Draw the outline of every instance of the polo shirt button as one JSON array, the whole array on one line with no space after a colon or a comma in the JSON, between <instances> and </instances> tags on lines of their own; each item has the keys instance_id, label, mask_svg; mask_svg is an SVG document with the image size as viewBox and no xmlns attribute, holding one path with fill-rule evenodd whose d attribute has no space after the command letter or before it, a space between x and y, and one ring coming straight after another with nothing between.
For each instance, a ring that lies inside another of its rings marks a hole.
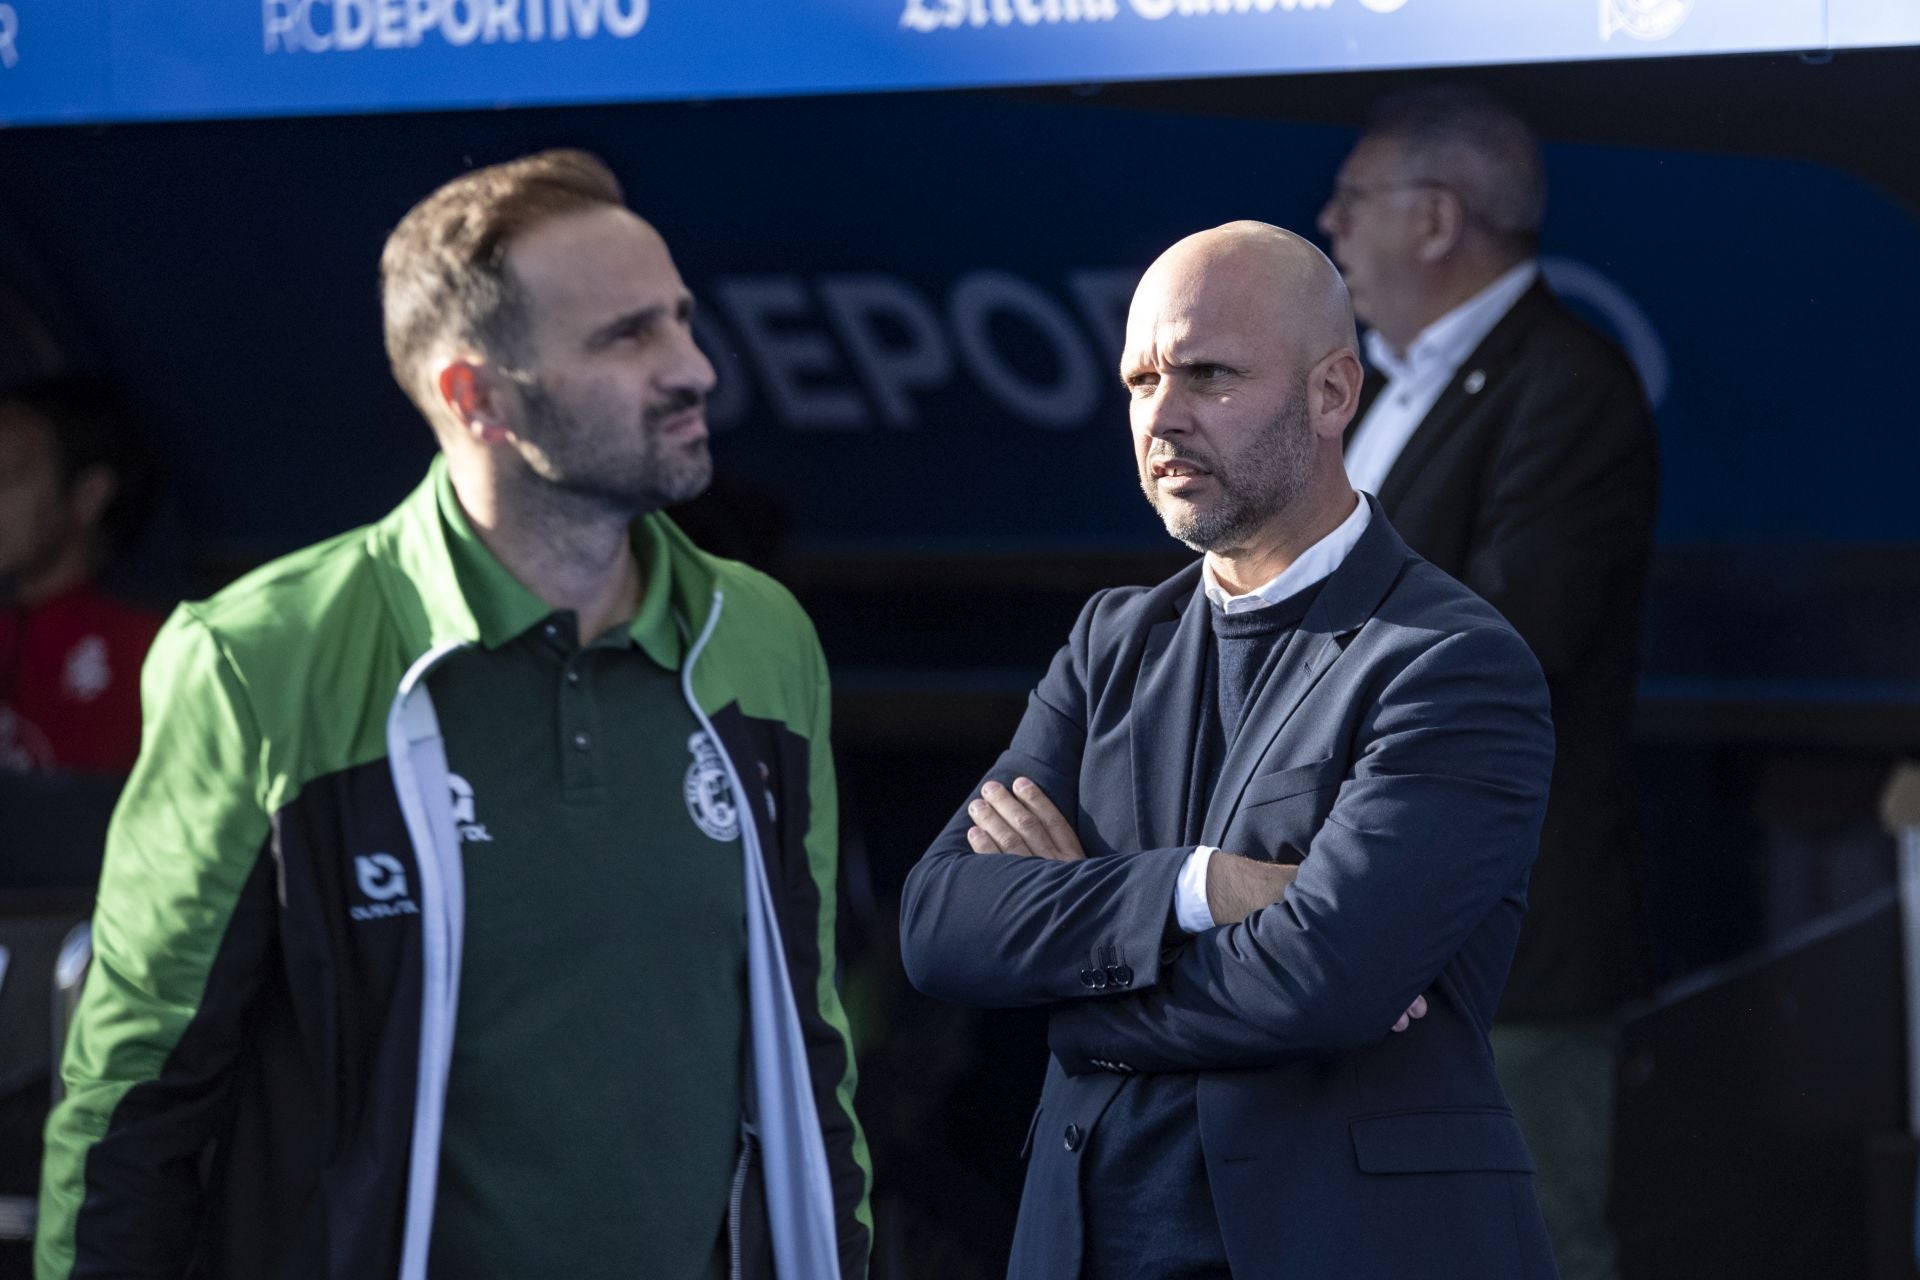
<instances>
[{"instance_id":1,"label":"polo shirt button","mask_svg":"<svg viewBox=\"0 0 1920 1280\"><path fill-rule=\"evenodd\" d=\"M1080 981L1085 988L1097 990L1104 988L1108 981L1106 974L1098 968L1090 968L1081 970Z\"/></svg>"},{"instance_id":2,"label":"polo shirt button","mask_svg":"<svg viewBox=\"0 0 1920 1280\"><path fill-rule=\"evenodd\" d=\"M566 670L565 679L569 685L577 686L580 682L581 677L578 671L573 669Z\"/></svg>"},{"instance_id":3,"label":"polo shirt button","mask_svg":"<svg viewBox=\"0 0 1920 1280\"><path fill-rule=\"evenodd\" d=\"M1129 966L1122 964L1107 967L1106 975L1113 986L1121 988L1129 987L1133 978L1133 973Z\"/></svg>"},{"instance_id":4,"label":"polo shirt button","mask_svg":"<svg viewBox=\"0 0 1920 1280\"><path fill-rule=\"evenodd\" d=\"M584 752L591 748L591 740L590 735L584 732L578 732L573 735L573 744L577 750Z\"/></svg>"},{"instance_id":5,"label":"polo shirt button","mask_svg":"<svg viewBox=\"0 0 1920 1280\"><path fill-rule=\"evenodd\" d=\"M1065 1149L1070 1152L1076 1152L1080 1147L1082 1139L1082 1132L1076 1124L1068 1124L1065 1129L1063 1139Z\"/></svg>"},{"instance_id":6,"label":"polo shirt button","mask_svg":"<svg viewBox=\"0 0 1920 1280\"><path fill-rule=\"evenodd\" d=\"M554 638L558 636L558 628L556 624L552 623L546 623L543 628L543 633L550 638Z\"/></svg>"}]
</instances>

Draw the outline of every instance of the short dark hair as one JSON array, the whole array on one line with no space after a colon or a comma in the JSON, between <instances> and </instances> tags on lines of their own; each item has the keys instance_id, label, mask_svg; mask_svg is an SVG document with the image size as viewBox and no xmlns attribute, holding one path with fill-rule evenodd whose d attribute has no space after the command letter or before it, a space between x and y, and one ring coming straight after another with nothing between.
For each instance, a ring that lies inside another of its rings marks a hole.
<instances>
[{"instance_id":1,"label":"short dark hair","mask_svg":"<svg viewBox=\"0 0 1920 1280\"><path fill-rule=\"evenodd\" d=\"M1366 135L1398 139L1406 148L1409 167L1421 178L1434 180L1455 191L1467 207L1468 214L1497 236L1529 247L1537 242L1546 203L1545 177L1539 146L1533 131L1517 113L1489 93L1467 85L1441 85L1405 91L1379 101L1368 120Z\"/></svg>"},{"instance_id":2,"label":"short dark hair","mask_svg":"<svg viewBox=\"0 0 1920 1280\"><path fill-rule=\"evenodd\" d=\"M620 184L602 160L584 151L559 148L469 172L445 184L414 206L388 236L380 261L380 283L386 346L394 377L424 411L431 411L435 392L422 381L422 362L435 345L449 337L474 343L489 353L511 357L525 333L525 295L506 267L506 252L515 238L554 218L603 206L624 206Z\"/></svg>"},{"instance_id":3,"label":"short dark hair","mask_svg":"<svg viewBox=\"0 0 1920 1280\"><path fill-rule=\"evenodd\" d=\"M159 486L159 460L151 439L124 393L109 379L92 373L46 376L9 388L0 398L0 405L22 408L49 426L62 487L69 489L84 472L104 466L116 478L114 493L99 523L112 552L123 552L134 544L152 516Z\"/></svg>"}]
</instances>

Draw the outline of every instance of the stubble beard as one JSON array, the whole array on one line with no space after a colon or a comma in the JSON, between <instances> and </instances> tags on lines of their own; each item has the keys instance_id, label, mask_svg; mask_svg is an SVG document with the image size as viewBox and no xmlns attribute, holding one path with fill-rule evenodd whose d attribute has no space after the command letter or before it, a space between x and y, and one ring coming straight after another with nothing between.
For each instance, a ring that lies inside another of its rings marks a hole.
<instances>
[{"instance_id":1,"label":"stubble beard","mask_svg":"<svg viewBox=\"0 0 1920 1280\"><path fill-rule=\"evenodd\" d=\"M688 446L663 447L660 433L661 423L704 402L698 392L684 391L644 408L637 447L610 447L604 431L597 431L561 408L541 387L528 385L522 392L530 438L537 448L528 469L553 506L584 504L627 520L697 497L712 483L712 459L705 439Z\"/></svg>"},{"instance_id":2,"label":"stubble beard","mask_svg":"<svg viewBox=\"0 0 1920 1280\"><path fill-rule=\"evenodd\" d=\"M1174 453L1173 457L1189 456L1206 468L1220 492L1210 505L1196 506L1162 499L1149 463L1140 474L1142 489L1169 534L1192 550L1230 556L1244 550L1256 533L1304 492L1311 479L1313 452L1302 385L1240 454L1230 462Z\"/></svg>"}]
</instances>

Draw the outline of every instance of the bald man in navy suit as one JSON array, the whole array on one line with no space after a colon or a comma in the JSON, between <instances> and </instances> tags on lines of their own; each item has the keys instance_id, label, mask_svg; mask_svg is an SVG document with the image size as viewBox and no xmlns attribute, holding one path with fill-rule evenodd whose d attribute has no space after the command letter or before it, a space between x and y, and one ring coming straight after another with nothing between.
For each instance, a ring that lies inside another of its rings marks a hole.
<instances>
[{"instance_id":1,"label":"bald man in navy suit","mask_svg":"<svg viewBox=\"0 0 1920 1280\"><path fill-rule=\"evenodd\" d=\"M932 995L985 1007L1049 1005L1051 1061L1029 1139L1030 1160L1009 1274L1017 1280L1398 1277L1534 1280L1554 1275L1525 1143L1495 1076L1487 1035L1519 932L1554 751L1540 666L1497 611L1408 550L1378 507L1347 484L1340 444L1363 385L1350 302L1334 267L1305 240L1265 224L1235 223L1181 240L1150 267L1133 298L1122 364L1141 486L1171 534L1204 556L1158 587L1105 590L1091 599L1034 695L1011 745L909 876L903 899L903 952L911 979Z\"/></svg>"}]
</instances>

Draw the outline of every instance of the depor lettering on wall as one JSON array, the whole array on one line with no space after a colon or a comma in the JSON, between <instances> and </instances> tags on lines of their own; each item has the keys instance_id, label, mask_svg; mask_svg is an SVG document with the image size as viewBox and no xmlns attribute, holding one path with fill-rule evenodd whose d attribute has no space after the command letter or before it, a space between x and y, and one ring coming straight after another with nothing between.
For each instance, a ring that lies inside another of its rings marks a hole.
<instances>
[{"instance_id":1,"label":"depor lettering on wall","mask_svg":"<svg viewBox=\"0 0 1920 1280\"><path fill-rule=\"evenodd\" d=\"M715 429L726 430L746 420L757 392L783 429L802 432L914 430L923 422L921 399L939 395L963 377L1015 423L1050 431L1075 430L1101 421L1105 394L1118 386L1117 369L1128 304L1140 273L1134 268L1106 267L1069 271L1054 288L1003 269L978 269L960 273L938 291L895 274L879 272L826 273L811 277L788 273L719 277L702 290L715 304L696 313L695 336L723 373L708 408ZM1637 367L1650 401L1658 408L1672 379L1665 344L1644 309L1614 280L1583 262L1551 255L1541 265L1555 291L1597 314Z\"/></svg>"}]
</instances>

